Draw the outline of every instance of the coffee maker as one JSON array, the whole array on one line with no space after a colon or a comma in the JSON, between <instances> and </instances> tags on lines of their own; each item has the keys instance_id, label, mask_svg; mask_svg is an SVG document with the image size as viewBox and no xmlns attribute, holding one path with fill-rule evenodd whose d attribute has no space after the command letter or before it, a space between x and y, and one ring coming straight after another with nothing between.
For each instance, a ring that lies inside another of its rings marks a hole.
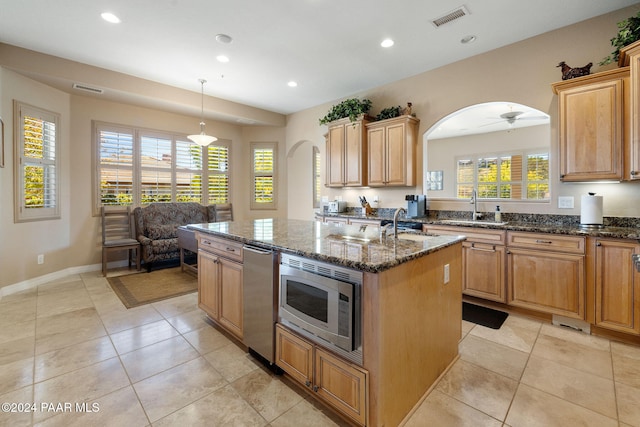
<instances>
[{"instance_id":1,"label":"coffee maker","mask_svg":"<svg viewBox=\"0 0 640 427\"><path fill-rule=\"evenodd\" d=\"M405 199L407 202L407 211L406 218L420 218L426 216L426 195L406 195Z\"/></svg>"}]
</instances>

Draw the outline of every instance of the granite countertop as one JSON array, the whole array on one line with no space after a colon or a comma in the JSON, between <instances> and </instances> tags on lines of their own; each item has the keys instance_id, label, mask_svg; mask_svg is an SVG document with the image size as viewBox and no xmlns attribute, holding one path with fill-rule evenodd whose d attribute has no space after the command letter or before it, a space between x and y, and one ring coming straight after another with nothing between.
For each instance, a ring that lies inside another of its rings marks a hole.
<instances>
[{"instance_id":1,"label":"granite countertop","mask_svg":"<svg viewBox=\"0 0 640 427\"><path fill-rule=\"evenodd\" d=\"M430 225L462 227L470 227L501 230L533 232L552 234L599 237L640 240L640 226L638 218L605 218L605 224L602 228L588 229L581 228L579 224L579 216L540 215L503 214L503 223L496 223L490 220L474 222L451 222L457 220L467 221L471 218L462 217L432 216L421 218L398 218L403 221L410 221ZM390 219L388 215L374 216L366 216L353 211L348 213L328 214L316 213L321 217L337 217L375 220Z\"/></svg>"},{"instance_id":2,"label":"granite countertop","mask_svg":"<svg viewBox=\"0 0 640 427\"><path fill-rule=\"evenodd\" d=\"M464 236L443 236L429 235L422 241L396 239L390 236L381 243L379 236L379 228L355 225L338 225L309 220L265 219L188 225L188 228L199 232L215 235L244 243L277 250L368 272L377 273L409 261L429 254L464 240Z\"/></svg>"}]
</instances>

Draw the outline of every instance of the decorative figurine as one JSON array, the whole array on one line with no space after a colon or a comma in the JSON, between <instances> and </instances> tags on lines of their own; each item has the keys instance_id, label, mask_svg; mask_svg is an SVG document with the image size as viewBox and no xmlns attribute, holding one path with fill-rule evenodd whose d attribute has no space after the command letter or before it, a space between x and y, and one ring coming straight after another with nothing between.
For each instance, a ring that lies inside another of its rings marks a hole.
<instances>
[{"instance_id":1,"label":"decorative figurine","mask_svg":"<svg viewBox=\"0 0 640 427\"><path fill-rule=\"evenodd\" d=\"M590 74L590 69L593 64L591 62L586 65L582 67L577 68L573 68L569 66L563 61L556 66L561 68L562 76L562 80L565 80L588 75Z\"/></svg>"},{"instance_id":2,"label":"decorative figurine","mask_svg":"<svg viewBox=\"0 0 640 427\"><path fill-rule=\"evenodd\" d=\"M402 110L402 115L411 115L412 113L412 104L413 103L409 102L407 103L407 107Z\"/></svg>"}]
</instances>

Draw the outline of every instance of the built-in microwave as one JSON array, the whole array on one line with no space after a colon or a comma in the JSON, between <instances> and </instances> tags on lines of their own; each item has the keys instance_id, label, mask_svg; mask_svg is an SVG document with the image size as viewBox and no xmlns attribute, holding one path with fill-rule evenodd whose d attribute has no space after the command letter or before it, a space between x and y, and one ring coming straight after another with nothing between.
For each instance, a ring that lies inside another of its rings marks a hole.
<instances>
[{"instance_id":1,"label":"built-in microwave","mask_svg":"<svg viewBox=\"0 0 640 427\"><path fill-rule=\"evenodd\" d=\"M357 363L362 364L361 331L361 291L363 274L359 271L289 254L281 254L279 304L278 317L280 322L317 343L322 344Z\"/></svg>"}]
</instances>

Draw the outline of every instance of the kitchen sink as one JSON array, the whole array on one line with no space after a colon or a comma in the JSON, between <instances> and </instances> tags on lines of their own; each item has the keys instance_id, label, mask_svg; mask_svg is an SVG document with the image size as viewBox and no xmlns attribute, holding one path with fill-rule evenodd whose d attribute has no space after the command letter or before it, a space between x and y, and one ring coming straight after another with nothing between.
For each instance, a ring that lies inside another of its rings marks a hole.
<instances>
[{"instance_id":1,"label":"kitchen sink","mask_svg":"<svg viewBox=\"0 0 640 427\"><path fill-rule=\"evenodd\" d=\"M328 239L333 240L349 241L359 243L367 243L371 241L371 239L369 238L354 236L332 234L325 237Z\"/></svg>"},{"instance_id":2,"label":"kitchen sink","mask_svg":"<svg viewBox=\"0 0 640 427\"><path fill-rule=\"evenodd\" d=\"M507 222L484 221L482 220L457 220L453 219L455 220L440 220L439 222L444 224L461 225L505 225L509 223Z\"/></svg>"},{"instance_id":3,"label":"kitchen sink","mask_svg":"<svg viewBox=\"0 0 640 427\"><path fill-rule=\"evenodd\" d=\"M405 233L398 233L397 238L401 240L408 240L417 241L421 242L430 239L428 238L433 238L433 234L425 235L427 234ZM393 239L393 235L389 234L388 239Z\"/></svg>"}]
</instances>

